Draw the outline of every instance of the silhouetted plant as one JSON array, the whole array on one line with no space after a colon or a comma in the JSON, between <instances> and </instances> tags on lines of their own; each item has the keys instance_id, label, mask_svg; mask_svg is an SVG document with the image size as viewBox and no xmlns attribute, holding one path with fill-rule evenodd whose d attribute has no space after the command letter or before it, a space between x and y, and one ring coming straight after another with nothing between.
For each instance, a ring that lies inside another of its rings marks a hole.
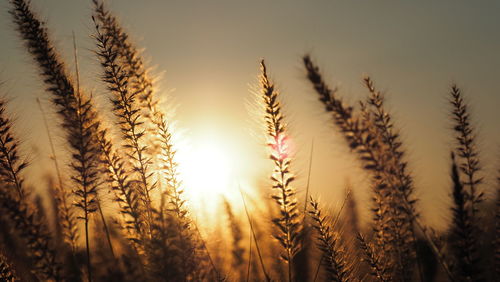
<instances>
[{"instance_id":1,"label":"silhouetted plant","mask_svg":"<svg viewBox=\"0 0 500 282\"><path fill-rule=\"evenodd\" d=\"M357 237L365 256L364 261L367 261L371 269L371 273L370 273L373 277L379 281L390 281L389 273L386 268L386 262L383 257L378 254L377 253L373 245L366 241L366 239L359 232Z\"/></svg>"},{"instance_id":2,"label":"silhouetted plant","mask_svg":"<svg viewBox=\"0 0 500 282\"><path fill-rule=\"evenodd\" d=\"M132 171L137 174L138 191L144 206L146 229L146 234L149 239L151 237L152 213L153 207L150 193L155 185L151 181L151 172L149 172L150 160L146 155L146 147L144 141L143 119L136 101L137 93L130 86L130 77L119 61L120 60L116 48L112 42L114 39L107 31L96 22L96 36L98 51L96 52L100 59L103 70L102 80L107 84L108 89L112 95L111 100L113 107L113 111L118 120L118 125L126 142L124 147L130 160L133 160L132 165Z\"/></svg>"},{"instance_id":3,"label":"silhouetted plant","mask_svg":"<svg viewBox=\"0 0 500 282\"><path fill-rule=\"evenodd\" d=\"M274 85L269 79L264 61L262 59L261 64L261 73L260 77L261 93L265 109L265 114L264 116L267 127L268 146L271 152L270 158L274 163L274 171L271 177L273 184L273 189L278 190L272 197L280 208L280 215L273 219L274 224L278 227L279 233L275 236L283 247L285 252L281 257L288 264L288 281L292 281L293 277L292 268L293 259L300 248L299 235L301 229L295 189L290 185L295 178L290 171L291 158L286 129L278 99L278 93L275 89Z\"/></svg>"},{"instance_id":4,"label":"silhouetted plant","mask_svg":"<svg viewBox=\"0 0 500 282\"><path fill-rule=\"evenodd\" d=\"M336 93L337 89L331 90L324 81L318 67L314 65L310 57L306 55L303 60L307 73L307 77L320 97L320 101L324 104L327 111L332 113L334 121L339 128L351 149L357 153L364 169L372 173L373 197L375 205L373 209L375 222L373 226L377 241L377 248L383 251L383 255L387 262L386 268L391 270L398 279L411 279L412 265L415 255L412 249L415 248L416 238L412 227L417 226L427 240L450 279L452 279L450 268L432 239L427 228L420 221L417 212L413 206L415 202L411 195L413 189L411 176L406 170L407 165L403 158L403 153L397 133L394 132L390 117L383 108L383 99L374 88L370 78L364 81L372 96L368 101L374 110L370 111L365 103L360 103L361 109L359 114L355 115L353 108L344 105Z\"/></svg>"},{"instance_id":5,"label":"silhouetted plant","mask_svg":"<svg viewBox=\"0 0 500 282\"><path fill-rule=\"evenodd\" d=\"M0 100L0 175L2 176L0 180L0 208L5 216L11 221L15 230L23 240L27 246L29 251L28 256L34 260L34 269L38 278L52 279L56 280L60 278L60 271L58 263L56 261L55 249L51 245L51 237L48 231L47 224L42 217L37 216L33 207L28 204L26 193L23 183L22 171L27 167L27 162L21 161L17 148L18 148L19 142L11 132L12 123L6 115L4 102Z\"/></svg>"},{"instance_id":6,"label":"silhouetted plant","mask_svg":"<svg viewBox=\"0 0 500 282\"><path fill-rule=\"evenodd\" d=\"M314 222L314 228L318 231L317 244L322 253L322 258L330 281L339 281L343 282L352 281L352 263L347 258L345 248L341 245L339 233L333 230L336 222L330 223L327 217L323 215L319 207L319 203L311 197L310 204L312 209L309 213ZM329 227L331 223L333 227Z\"/></svg>"},{"instance_id":7,"label":"silhouetted plant","mask_svg":"<svg viewBox=\"0 0 500 282\"><path fill-rule=\"evenodd\" d=\"M385 104L385 98L368 76L363 80L369 96L354 107L344 103L336 88L330 88L309 56L302 57L308 79L345 140L369 176L371 201L369 205L373 221L367 224L368 232L360 225L353 196L348 190L345 201L337 215L333 217L313 199L304 201L303 214L298 210L296 183L291 167L293 160L280 94L268 75L265 63L261 61L258 98L262 107L266 141L272 163L272 200L263 202L272 218L272 224L264 220L252 220L242 191L243 207L247 217L250 239L244 244L245 223L238 219L235 205L226 200L213 216L227 216L228 227L214 235L203 236L188 204L179 172L170 115L160 107L160 98L142 55L116 17L100 0L93 0L92 18L95 25L96 53L102 68L101 80L106 84L119 135L104 127L106 120L99 116L91 96L80 90L76 44L74 39L76 73L74 81L49 38L47 29L25 0L10 0L13 22L38 68L67 142L56 149L48 127L56 124L45 120L44 108L40 104L54 161L58 184L49 175L48 193L38 192L25 184L27 162L13 131L12 119L5 109L5 99L0 100L0 280L81 281L83 277L100 281L191 281L262 280L315 281L319 279L330 281L405 281L447 278L451 281L479 281L500 276L500 194L497 189L494 242L490 251L484 251L490 245L482 242L484 231L489 231L487 215L480 210L485 199L482 190L487 172L482 169L468 107L459 88L452 84L450 98L455 144L451 154L452 208L451 224L448 230L437 232L425 226L416 205L415 186L399 131ZM59 170L55 151L69 151L69 170ZM278 240L278 245L265 240L271 233ZM309 195L310 170L304 194ZM85 232L85 248L78 238ZM265 214L255 210L255 218ZM228 238L218 238L225 230ZM343 227L337 224L342 215ZM220 240L230 240L224 246ZM433 266L438 261L442 269ZM486 272L491 261L491 273ZM308 203L311 209L306 218ZM310 267L317 271L309 274Z\"/></svg>"},{"instance_id":8,"label":"silhouetted plant","mask_svg":"<svg viewBox=\"0 0 500 282\"><path fill-rule=\"evenodd\" d=\"M232 267L235 269L240 270L240 280L243 277L242 272L242 267L245 261L244 257L245 249L241 245L243 238L243 231L241 228L241 224L238 219L234 214L232 207L230 203L227 199L224 199L224 205L229 224L229 228L231 233L232 241L231 245L232 251L231 249L232 259Z\"/></svg>"},{"instance_id":9,"label":"silhouetted plant","mask_svg":"<svg viewBox=\"0 0 500 282\"><path fill-rule=\"evenodd\" d=\"M478 206L483 200L483 193L478 190L478 186L482 183L482 179L478 175L480 172L480 164L477 151L474 130L471 124L468 108L463 99L463 96L460 90L456 85L452 85L450 93L450 102L452 106L452 116L454 123L454 128L456 143L456 147L453 151L452 156L452 166L453 196L454 204L453 209L453 221L454 225L452 231L454 238L453 243L456 253L456 257L457 265L455 270L457 277L465 281L480 281L482 276L480 261L478 254L479 250L478 243L479 231L478 218ZM465 180L460 176L465 175ZM456 159L455 154L460 158Z\"/></svg>"},{"instance_id":10,"label":"silhouetted plant","mask_svg":"<svg viewBox=\"0 0 500 282\"><path fill-rule=\"evenodd\" d=\"M23 179L19 173L29 164L25 160L21 160L18 151L18 144L15 140L11 132L12 123L5 112L5 102L0 99L0 177L4 185L9 184L17 191L20 200L25 197L25 192L23 188Z\"/></svg>"},{"instance_id":11,"label":"silhouetted plant","mask_svg":"<svg viewBox=\"0 0 500 282\"><path fill-rule=\"evenodd\" d=\"M62 127L67 131L67 140L72 150L73 161L70 165L74 172L71 178L75 186L73 192L78 200L75 204L83 213L77 217L84 221L87 256L87 265L88 279L92 280L92 275L89 239L89 215L97 210L95 205L98 181L98 158L99 152L95 136L99 129L99 122L91 100L84 95L70 80L65 69L49 39L46 28L31 11L28 4L21 0L13 0L11 13L21 36L25 41L28 50L33 56L40 69L41 73L47 86L47 91L52 94L52 103L57 107L58 113L62 119Z\"/></svg>"},{"instance_id":12,"label":"silhouetted plant","mask_svg":"<svg viewBox=\"0 0 500 282\"><path fill-rule=\"evenodd\" d=\"M384 103L384 97L380 92L375 89L373 81L367 76L364 80L366 86L370 93L367 103L370 105L370 112L373 119L373 124L377 130L377 134L384 146L382 148L384 156L383 158L385 173L388 180L391 197L388 199L391 212L393 228L389 229L394 233L393 236L395 240L392 245L396 246L396 251L398 262L398 273L404 280L408 280L412 279L412 264L416 255L416 235L413 227L415 218L419 216L415 206L416 201L413 196L413 180L407 169L408 164L404 159L405 153L403 149L399 134L395 128L390 114L385 110Z\"/></svg>"}]
</instances>

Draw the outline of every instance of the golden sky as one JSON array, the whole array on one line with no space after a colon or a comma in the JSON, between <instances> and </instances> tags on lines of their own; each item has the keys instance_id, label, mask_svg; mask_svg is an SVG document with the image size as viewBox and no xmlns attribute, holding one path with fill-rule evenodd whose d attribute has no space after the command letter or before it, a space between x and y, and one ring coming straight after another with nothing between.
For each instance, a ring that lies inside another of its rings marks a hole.
<instances>
[{"instance_id":1,"label":"golden sky","mask_svg":"<svg viewBox=\"0 0 500 282\"><path fill-rule=\"evenodd\" d=\"M108 3L140 47L146 48L144 53L160 79L157 85L166 98L166 105L175 109L176 126L180 136L181 158L190 160L194 151L210 160L217 157L228 172L216 180L234 188L239 184L252 186L265 182L268 172L266 156L255 120L255 98L251 90L255 88L261 57L266 59L271 76L279 87L297 156L295 168L300 178L295 184L299 192L304 190L310 146L314 138L311 192L323 198L337 197L339 203L346 182L350 182L357 197L364 202L368 199L368 190L363 183L366 179L333 126L306 80L300 59L303 54L311 53L332 85L338 85L344 100L353 103L367 94L361 80L364 75L371 75L378 88L385 92L392 112L402 133L424 215L445 210L449 189L449 153L452 140L448 116L447 91L452 82L458 83L468 98L477 127L487 182L493 180L492 173L500 160L500 139L499 120L500 90L498 86L500 59L500 1L494 1L275 1L212 0L208 1L149 1L115 0ZM46 135L35 100L38 96L48 105L42 82L14 30L7 9L7 2L0 3L0 80L5 83L0 89L11 101L9 110L16 115L17 130L24 141L23 147L33 164L32 170L38 173L46 168L48 155ZM106 104L104 87L96 78L99 73L97 59L92 52L93 46L90 1L33 0L33 5L50 28L51 37L64 53L68 66L72 67L72 31L77 37L83 87ZM56 133L57 143L63 143L62 135ZM49 119L55 121L54 115L49 113Z\"/></svg>"}]
</instances>

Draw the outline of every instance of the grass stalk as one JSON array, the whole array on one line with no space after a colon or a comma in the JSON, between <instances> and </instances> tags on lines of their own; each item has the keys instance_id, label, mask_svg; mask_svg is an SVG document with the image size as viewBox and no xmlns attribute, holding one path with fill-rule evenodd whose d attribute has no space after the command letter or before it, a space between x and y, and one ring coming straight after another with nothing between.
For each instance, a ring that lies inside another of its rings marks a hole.
<instances>
[{"instance_id":1,"label":"grass stalk","mask_svg":"<svg viewBox=\"0 0 500 282\"><path fill-rule=\"evenodd\" d=\"M318 233L317 242L318 247L322 253L322 258L330 281L340 281L342 282L351 281L352 269L351 263L347 261L347 258L344 247L340 244L340 235L335 230L335 226L341 213L341 211L338 214L337 218L332 222L331 227L328 223L328 218L324 215L319 207L319 203L312 198L310 200L311 209L310 215L314 222L314 226ZM341 210L342 210L346 201L345 199Z\"/></svg>"},{"instance_id":2,"label":"grass stalk","mask_svg":"<svg viewBox=\"0 0 500 282\"><path fill-rule=\"evenodd\" d=\"M389 275L388 271L386 267L387 262L383 262L384 258L378 255L373 245L366 241L365 237L359 232L357 238L360 243L361 248L365 255L365 259L368 263L371 269L371 275L378 281L382 282L386 282L391 281L388 275Z\"/></svg>"},{"instance_id":3,"label":"grass stalk","mask_svg":"<svg viewBox=\"0 0 500 282\"><path fill-rule=\"evenodd\" d=\"M58 218L61 221L60 224L62 226L64 239L70 244L73 256L74 256L77 250L78 232L77 224L72 207L68 203L68 198L69 196L66 190L65 190L59 165L51 132L47 120L46 115L39 98L36 98L42 117L47 135L54 165L58 181L58 185L55 191L55 198L57 206Z\"/></svg>"},{"instance_id":4,"label":"grass stalk","mask_svg":"<svg viewBox=\"0 0 500 282\"><path fill-rule=\"evenodd\" d=\"M125 223L124 228L130 235L130 239L135 242L140 242L142 237L143 231L142 223L140 217L141 209L135 189L132 188L133 182L129 177L129 172L125 166L121 156L117 154L112 143L107 136L107 132L104 130L98 134L98 142L102 153L101 160L105 168L105 172L108 177L108 182L111 186L111 188L115 194L115 200L118 204L120 209L120 214L125 217L124 222Z\"/></svg>"},{"instance_id":5,"label":"grass stalk","mask_svg":"<svg viewBox=\"0 0 500 282\"><path fill-rule=\"evenodd\" d=\"M151 218L151 212L152 208L151 203L150 191L156 188L156 183L152 183L150 179L153 174L149 170L151 163L151 157L147 156L146 146L144 145L146 141L142 140L145 133L147 117L151 120L156 120L155 126L158 132L154 135L160 135L164 133L170 135L163 113L156 111L155 114L144 113L145 109L150 110L152 106L156 110L156 102L154 102L152 81L148 77L140 56L135 48L128 40L128 36L119 25L117 19L108 11L100 1L94 0L94 14L93 18L96 23L98 45L101 51L97 53L104 61L103 67L107 73L107 78L103 79L109 84L111 83L110 90L119 92L122 103L121 110L126 109L121 114L121 120L127 124L128 128L121 131L125 133L125 139L130 140L130 147L134 149L136 163L135 170L139 173L141 181L143 185L142 197L148 214L148 218ZM108 79L113 76L113 72L113 68L119 68L120 73L114 73L120 77L115 77L114 82ZM150 103L145 106L143 102L146 98ZM121 80L127 83L119 85ZM99 39L106 38L106 42ZM160 124L163 124L164 128L160 128ZM106 60L106 51L108 56ZM117 105L115 102L115 111ZM107 64L108 70L105 69ZM106 48L109 50L102 50Z\"/></svg>"},{"instance_id":6,"label":"grass stalk","mask_svg":"<svg viewBox=\"0 0 500 282\"><path fill-rule=\"evenodd\" d=\"M197 225L195 223L194 226L197 232L201 242L202 246L205 251L210 264L216 276L216 280L219 281L223 281L225 280L221 275L216 266L208 249L205 241Z\"/></svg>"},{"instance_id":7,"label":"grass stalk","mask_svg":"<svg viewBox=\"0 0 500 282\"><path fill-rule=\"evenodd\" d=\"M320 101L324 104L326 111L332 113L335 124L339 127L351 149L355 149L363 163L363 168L373 173L373 178L376 189L374 189L374 197L378 206L374 207L375 211L384 212L385 207L390 201L384 200L388 195L381 194L391 182L389 182L394 176L386 170L386 168L380 159L381 153L385 151L380 149L379 135L373 133L373 127L366 123L372 121L369 116L369 112L362 112L362 118L356 117L352 107L344 105L342 101L336 95L336 89L331 89L324 81L318 67L312 61L310 57L307 55L302 58L307 72L307 77L320 97ZM452 277L447 263L438 249L432 241L426 227L422 224L417 215L412 207L411 199L405 200L405 197L401 197L403 201L399 203L408 213L408 219L422 232L435 253L436 256L450 278ZM390 217L384 220L385 215L382 213L380 220L383 224L390 221ZM379 245L384 247L391 244L383 243ZM387 235L380 231L382 238ZM385 228L383 225L378 230ZM368 117L363 115L368 113Z\"/></svg>"},{"instance_id":8,"label":"grass stalk","mask_svg":"<svg viewBox=\"0 0 500 282\"><path fill-rule=\"evenodd\" d=\"M265 109L264 119L267 126L267 133L268 145L270 149L270 158L274 164L274 170L271 179L273 181L272 188L277 191L272 197L280 209L280 215L274 218L273 221L279 231L275 236L280 243L285 252L281 257L287 264L288 270L288 281L292 281L293 277L293 259L300 249L299 235L301 231L301 222L298 220L299 216L295 189L290 185L295 178L290 171L291 159L290 155L291 153L288 147L288 138L282 112L281 107L278 101L278 93L269 78L264 60L261 60L261 74L259 78L261 87L261 96Z\"/></svg>"},{"instance_id":9,"label":"grass stalk","mask_svg":"<svg viewBox=\"0 0 500 282\"><path fill-rule=\"evenodd\" d=\"M88 237L88 231L89 215L96 211L95 200L98 178L97 168L98 164L98 150L95 138L100 126L99 121L91 100L80 91L79 85L75 86L68 76L64 66L50 40L45 26L35 15L31 10L29 4L23 0L13 0L11 12L15 24L29 51L38 65L42 76L47 87L47 91L52 94L52 103L56 106L58 113L62 119L62 127L66 130L68 143L72 152L72 162L70 166L73 171L72 179L75 186L73 192L78 200L75 204L83 214L78 217L84 221L85 229L87 254L90 255L90 249ZM88 277L91 281L92 275L91 260L88 256L87 261Z\"/></svg>"},{"instance_id":10,"label":"grass stalk","mask_svg":"<svg viewBox=\"0 0 500 282\"><path fill-rule=\"evenodd\" d=\"M229 221L229 228L231 232L232 242L232 248L231 252L232 256L232 265L234 269L240 269L244 262L243 256L245 251L240 245L243 238L243 233L241 229L240 223L236 216L234 215L232 207L229 201L224 198L224 205L228 221Z\"/></svg>"},{"instance_id":11,"label":"grass stalk","mask_svg":"<svg viewBox=\"0 0 500 282\"><path fill-rule=\"evenodd\" d=\"M28 203L25 190L23 183L22 171L27 167L28 163L21 160L18 151L19 142L11 132L12 122L6 115L5 110L5 102L0 99L0 173L2 185L0 192L0 206L4 215L12 221L24 242L27 246L29 251L29 255L34 261L34 266L39 278L60 280L60 271L59 266L56 260L55 250L50 245L51 237L41 217L37 217ZM9 185L13 186L16 191L11 191Z\"/></svg>"},{"instance_id":12,"label":"grass stalk","mask_svg":"<svg viewBox=\"0 0 500 282\"><path fill-rule=\"evenodd\" d=\"M310 182L312 169L313 156L314 148L314 137L311 141L311 145L309 157L308 172L307 176L306 189L304 204L303 214L306 214L307 210L308 197L309 197ZM305 219L307 217L304 217L304 221Z\"/></svg>"},{"instance_id":13,"label":"grass stalk","mask_svg":"<svg viewBox=\"0 0 500 282\"><path fill-rule=\"evenodd\" d=\"M456 256L458 266L456 270L457 276L464 281L472 281L475 277L475 270L474 266L475 260L474 256L475 246L475 238L472 212L468 208L467 201L468 201L466 192L460 178L459 169L453 152L451 156L452 161L451 174L453 185L453 197L454 205L452 209L453 213L453 220L454 226L452 231L455 236L454 245L457 253Z\"/></svg>"},{"instance_id":14,"label":"grass stalk","mask_svg":"<svg viewBox=\"0 0 500 282\"><path fill-rule=\"evenodd\" d=\"M478 188L484 180L479 175L481 172L481 165L479 159L479 154L477 148L475 131L471 123L468 107L464 100L463 94L457 85L452 85L450 92L451 115L454 123L453 128L455 134L456 146L452 154L452 179L454 187L453 197L455 205L453 209L454 219L454 231L457 238L456 245L458 265L458 277L462 277L467 280L480 281L482 276L481 262L478 254L479 250L477 239L481 232L480 227L477 223L478 219L478 206L482 203L484 195ZM465 181L461 179L460 174L465 175Z\"/></svg>"},{"instance_id":15,"label":"grass stalk","mask_svg":"<svg viewBox=\"0 0 500 282\"><path fill-rule=\"evenodd\" d=\"M264 275L266 279L266 281L272 281L266 270L265 266L260 249L255 231L253 227L253 223L250 214L249 214L247 206L243 193L240 187L240 193L244 207L247 219L248 220L252 236L255 243L256 248L259 259L260 264Z\"/></svg>"},{"instance_id":16,"label":"grass stalk","mask_svg":"<svg viewBox=\"0 0 500 282\"><path fill-rule=\"evenodd\" d=\"M153 219L152 212L153 207L150 192L155 187L149 182L151 175L148 171L150 161L146 155L146 147L144 144L144 131L141 127L143 123L141 114L136 102L137 92L130 88L130 77L126 74L114 45L112 44L113 38L104 28L100 26L95 17L94 19L96 33L95 38L97 42L98 51L96 52L101 62L103 70L102 80L106 83L108 89L112 94L111 101L113 105L113 111L118 120L118 125L126 142L125 149L128 153L128 155L133 161L133 169L138 175L140 186L139 193L145 209L146 215L145 221L147 225L148 232L146 236L151 237Z\"/></svg>"},{"instance_id":17,"label":"grass stalk","mask_svg":"<svg viewBox=\"0 0 500 282\"><path fill-rule=\"evenodd\" d=\"M370 94L368 100L370 107L370 112L378 135L385 146L385 154L387 160L384 166L387 171L392 177L390 183L393 196L391 200L392 212L397 228L394 228L395 234L398 239L396 241L400 267L399 271L405 281L412 278L412 269L411 262L417 258L416 237L414 226L413 218L419 216L415 206L415 201L413 195L413 178L408 171L408 167L407 163L404 159L405 153L399 134L395 128L391 115L385 109L385 99L383 95L375 89L374 84L370 77L365 77L364 82ZM416 259L420 279L422 278L420 261Z\"/></svg>"},{"instance_id":18,"label":"grass stalk","mask_svg":"<svg viewBox=\"0 0 500 282\"><path fill-rule=\"evenodd\" d=\"M252 258L252 247L253 231L251 228L249 234L250 234L249 239L249 246L248 251L249 249L248 259L248 263L247 268L246 277L245 281L248 282L250 278L250 273Z\"/></svg>"},{"instance_id":19,"label":"grass stalk","mask_svg":"<svg viewBox=\"0 0 500 282\"><path fill-rule=\"evenodd\" d=\"M104 214L101 207L100 200L101 199L97 198L97 207L100 218L103 224L103 228L106 236L106 240L108 244L112 257L116 259L115 254L111 238L109 231L108 225L105 218Z\"/></svg>"},{"instance_id":20,"label":"grass stalk","mask_svg":"<svg viewBox=\"0 0 500 282\"><path fill-rule=\"evenodd\" d=\"M27 161L20 159L18 148L19 143L16 140L11 133L12 129L12 123L5 111L5 102L0 99L0 179L6 184L13 186L20 200L25 199L25 192L23 188L23 180L21 177L20 172L28 165Z\"/></svg>"}]
</instances>

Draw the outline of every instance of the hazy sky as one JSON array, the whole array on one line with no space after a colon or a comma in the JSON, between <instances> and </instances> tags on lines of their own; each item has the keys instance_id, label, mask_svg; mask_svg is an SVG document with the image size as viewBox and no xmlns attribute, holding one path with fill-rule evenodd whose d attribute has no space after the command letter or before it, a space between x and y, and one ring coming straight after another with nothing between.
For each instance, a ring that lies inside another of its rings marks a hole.
<instances>
[{"instance_id":1,"label":"hazy sky","mask_svg":"<svg viewBox=\"0 0 500 282\"><path fill-rule=\"evenodd\" d=\"M365 75L371 75L378 88L385 91L391 109L402 132L424 212L444 210L449 192L449 150L452 143L446 98L450 83L457 82L470 101L473 118L479 130L479 139L486 169L491 172L500 159L500 131L498 126L500 101L500 32L500 1L255 1L232 0L224 1L147 1L109 1L112 11L120 18L139 46L146 48L145 53L156 73L161 75L160 87L173 98L169 104L176 104L178 125L193 141L209 137L231 149L235 166L252 168L265 161L257 149L259 141L252 137L252 115L247 112L253 98L249 90L255 85L259 58L265 58L272 76L282 93L282 98L297 149L299 175L304 176L311 140L316 140L311 185L312 193L324 196L340 194L348 177L353 186L361 186L362 180L352 176L358 167L346 153L345 143L332 128L330 121L305 78L300 59L303 54L311 53L332 85L338 85L345 100L354 103L367 94L360 80ZM41 79L13 29L7 3L0 4L0 81L6 82L0 90L12 101L8 109L15 114L18 131L24 140L24 147L34 164L47 157L48 152L35 150L45 147L46 135L34 97L47 97L41 89ZM78 42L83 86L99 98L106 95L101 84L95 82L99 70L93 49L90 1L33 0L33 5L43 19L47 20L51 36L72 66L71 33L75 31ZM359 199L366 199L367 189L363 187L354 190ZM296 184L302 191L303 179Z\"/></svg>"}]
</instances>

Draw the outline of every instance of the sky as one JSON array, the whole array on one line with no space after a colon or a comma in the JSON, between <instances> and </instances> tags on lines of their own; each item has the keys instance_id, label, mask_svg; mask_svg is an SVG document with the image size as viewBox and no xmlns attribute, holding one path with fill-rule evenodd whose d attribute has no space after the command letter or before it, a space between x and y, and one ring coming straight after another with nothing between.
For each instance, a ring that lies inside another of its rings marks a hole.
<instances>
[{"instance_id":1,"label":"sky","mask_svg":"<svg viewBox=\"0 0 500 282\"><path fill-rule=\"evenodd\" d=\"M436 222L445 221L450 190L449 171L449 153L453 143L447 96L451 83L457 83L467 97L478 133L478 139L487 182L493 182L494 172L500 161L500 139L499 120L500 90L498 86L500 59L500 1L494 1L277 1L212 0L208 1L151 1L114 0L107 3L143 51L153 71L159 78L158 84L169 108L175 109L175 122L183 141L193 148L202 148L208 143L225 150L226 166L237 171L230 182L240 183L265 181L267 160L255 121L255 96L252 92L256 86L260 59L265 58L271 76L278 86L296 153L295 170L299 177L296 186L302 196L306 182L310 148L314 139L310 190L312 194L329 201L332 207L339 205L346 183L350 183L357 198L363 203L369 200L369 190L366 184L367 176L360 172L359 165L348 151L345 143L318 101L307 80L301 64L301 55L311 54L332 86L338 86L344 100L353 104L367 96L361 80L367 74L386 95L391 112L401 133L416 185L416 195L420 198L422 215ZM9 110L16 118L16 129L23 140L23 149L33 164L34 175L46 170L48 157L46 132L35 98L40 96L50 122L57 119L48 106L47 97L36 69L13 28L8 10L8 4L5 0L0 6L0 90L10 102ZM62 52L69 68L73 66L72 33L76 35L83 86L105 105L107 95L102 84L97 81L99 70L92 40L91 1L32 0L32 4L48 25L51 37ZM58 145L63 143L63 135L54 130ZM102 115L109 114L103 105ZM58 149L62 159L65 152Z\"/></svg>"}]
</instances>

